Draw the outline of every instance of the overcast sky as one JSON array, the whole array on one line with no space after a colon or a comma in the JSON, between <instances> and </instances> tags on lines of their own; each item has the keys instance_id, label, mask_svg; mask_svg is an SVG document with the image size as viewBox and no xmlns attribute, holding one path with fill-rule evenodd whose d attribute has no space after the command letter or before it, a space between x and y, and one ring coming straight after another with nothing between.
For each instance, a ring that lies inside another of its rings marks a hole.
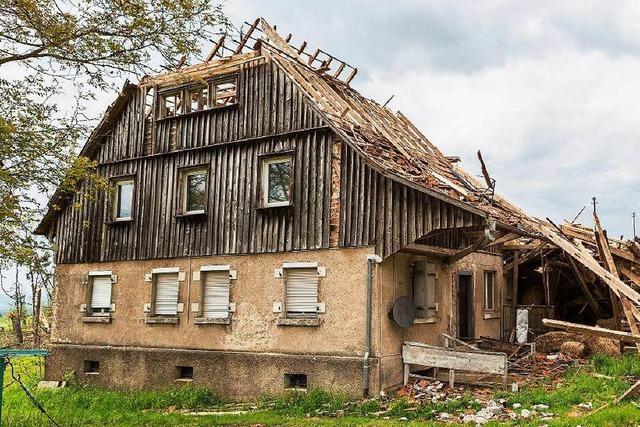
<instances>
[{"instance_id":1,"label":"overcast sky","mask_svg":"<svg viewBox=\"0 0 640 427\"><path fill-rule=\"evenodd\" d=\"M319 46L359 68L353 87L381 103L394 94L390 107L404 112L446 155L460 155L465 168L477 174L479 170L475 152L480 148L500 193L534 215L558 220L571 219L596 195L600 214L611 235L632 236L631 213L640 210L640 17L640 2L626 1L452 1L398 0L381 2L326 0L322 2L231 0L227 4L228 14L236 25L261 15L283 34L293 33L293 42L308 41L310 47ZM579 221L591 226L590 205Z\"/></svg>"},{"instance_id":2,"label":"overcast sky","mask_svg":"<svg viewBox=\"0 0 640 427\"><path fill-rule=\"evenodd\" d=\"M360 69L353 85L365 95L382 103L394 94L390 107L402 111L447 155L461 155L464 167L476 174L479 170L475 152L481 149L491 174L497 181L497 191L535 216L569 220L596 195L601 216L611 236L632 235L631 213L640 210L640 2L628 1L453 1L398 0L381 2L324 0L320 2L228 0L227 13L236 26L262 15L284 35L291 32L295 43L306 40L311 48L319 46ZM88 110L98 115L116 97L113 93L100 96ZM579 220L591 226L590 205ZM5 302L0 294L0 311Z\"/></svg>"}]
</instances>

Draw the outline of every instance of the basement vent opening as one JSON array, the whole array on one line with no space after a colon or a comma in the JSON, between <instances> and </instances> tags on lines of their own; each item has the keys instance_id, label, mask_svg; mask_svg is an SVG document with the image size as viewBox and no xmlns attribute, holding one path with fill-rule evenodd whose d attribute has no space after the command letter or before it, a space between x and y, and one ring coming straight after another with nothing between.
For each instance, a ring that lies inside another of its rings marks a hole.
<instances>
[{"instance_id":1,"label":"basement vent opening","mask_svg":"<svg viewBox=\"0 0 640 427\"><path fill-rule=\"evenodd\" d=\"M84 373L89 374L95 374L99 373L100 367L100 363L99 361L91 360L85 360L84 363Z\"/></svg>"},{"instance_id":2,"label":"basement vent opening","mask_svg":"<svg viewBox=\"0 0 640 427\"><path fill-rule=\"evenodd\" d=\"M181 380L189 380L193 379L193 367L191 366L176 366L176 379Z\"/></svg>"},{"instance_id":3,"label":"basement vent opening","mask_svg":"<svg viewBox=\"0 0 640 427\"><path fill-rule=\"evenodd\" d=\"M285 384L285 388L288 389L307 390L307 374L302 374L297 373L295 374L284 374Z\"/></svg>"}]
</instances>

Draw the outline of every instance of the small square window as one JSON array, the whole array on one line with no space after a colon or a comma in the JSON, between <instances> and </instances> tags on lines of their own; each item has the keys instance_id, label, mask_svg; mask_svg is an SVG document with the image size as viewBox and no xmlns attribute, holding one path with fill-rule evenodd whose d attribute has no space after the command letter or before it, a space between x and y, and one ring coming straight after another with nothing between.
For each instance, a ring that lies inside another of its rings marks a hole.
<instances>
[{"instance_id":1,"label":"small square window","mask_svg":"<svg viewBox=\"0 0 640 427\"><path fill-rule=\"evenodd\" d=\"M496 273L493 271L484 271L484 284L485 306L485 310L495 310L495 277Z\"/></svg>"},{"instance_id":2,"label":"small square window","mask_svg":"<svg viewBox=\"0 0 640 427\"><path fill-rule=\"evenodd\" d=\"M134 182L131 178L126 180L120 180L115 182L115 194L113 208L114 206L113 215L115 220L128 220L132 219L132 210L133 194Z\"/></svg>"},{"instance_id":3,"label":"small square window","mask_svg":"<svg viewBox=\"0 0 640 427\"><path fill-rule=\"evenodd\" d=\"M161 98L161 117L172 117L177 115L181 113L182 109L182 96L180 92L174 92L174 93L163 95Z\"/></svg>"},{"instance_id":4,"label":"small square window","mask_svg":"<svg viewBox=\"0 0 640 427\"><path fill-rule=\"evenodd\" d=\"M99 373L100 367L100 362L95 360L85 360L84 363L84 373L92 374L96 374Z\"/></svg>"},{"instance_id":5,"label":"small square window","mask_svg":"<svg viewBox=\"0 0 640 427\"><path fill-rule=\"evenodd\" d=\"M176 379L183 380L189 380L193 379L193 367L191 366L176 366Z\"/></svg>"},{"instance_id":6,"label":"small square window","mask_svg":"<svg viewBox=\"0 0 640 427\"><path fill-rule=\"evenodd\" d=\"M308 385L307 374L294 373L296 374L284 374L285 386L286 389L306 390Z\"/></svg>"},{"instance_id":7,"label":"small square window","mask_svg":"<svg viewBox=\"0 0 640 427\"><path fill-rule=\"evenodd\" d=\"M201 111L209 108L209 88L206 86L202 86L204 87L195 88L188 91L188 102L187 107L189 112Z\"/></svg>"},{"instance_id":8,"label":"small square window","mask_svg":"<svg viewBox=\"0 0 640 427\"><path fill-rule=\"evenodd\" d=\"M262 160L262 198L264 207L281 206L286 206L291 204L292 170L292 156L279 156L267 158Z\"/></svg>"},{"instance_id":9,"label":"small square window","mask_svg":"<svg viewBox=\"0 0 640 427\"><path fill-rule=\"evenodd\" d=\"M207 199L207 184L208 174L206 169L191 169L183 172L182 179L182 214L191 214L204 213L206 209Z\"/></svg>"},{"instance_id":10,"label":"small square window","mask_svg":"<svg viewBox=\"0 0 640 427\"><path fill-rule=\"evenodd\" d=\"M232 105L237 103L237 84L235 78L233 80L229 81L214 83L214 101L216 107L220 107Z\"/></svg>"}]
</instances>

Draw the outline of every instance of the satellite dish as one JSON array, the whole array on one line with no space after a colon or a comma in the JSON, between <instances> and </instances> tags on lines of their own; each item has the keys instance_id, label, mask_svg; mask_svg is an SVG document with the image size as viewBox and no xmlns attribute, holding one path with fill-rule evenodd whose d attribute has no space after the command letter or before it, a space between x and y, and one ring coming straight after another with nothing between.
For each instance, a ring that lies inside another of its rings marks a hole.
<instances>
[{"instance_id":1,"label":"satellite dish","mask_svg":"<svg viewBox=\"0 0 640 427\"><path fill-rule=\"evenodd\" d=\"M395 322L401 327L406 328L410 326L414 323L416 317L416 313L417 309L415 304L411 298L404 296L399 298L394 302L392 310L391 315Z\"/></svg>"}]
</instances>

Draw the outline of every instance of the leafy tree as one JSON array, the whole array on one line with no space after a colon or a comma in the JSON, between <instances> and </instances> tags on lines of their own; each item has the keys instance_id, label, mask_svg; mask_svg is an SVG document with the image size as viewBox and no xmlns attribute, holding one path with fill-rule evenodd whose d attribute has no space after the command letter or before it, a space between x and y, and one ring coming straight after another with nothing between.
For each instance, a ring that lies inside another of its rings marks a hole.
<instances>
[{"instance_id":1,"label":"leafy tree","mask_svg":"<svg viewBox=\"0 0 640 427\"><path fill-rule=\"evenodd\" d=\"M0 270L11 265L21 265L26 268L28 277L39 277L31 283L47 283L42 273L51 266L46 242L30 234L43 213L43 203L52 189L60 186L61 191L75 191L79 182L88 181L92 189L104 189L105 182L94 174L96 164L87 158L76 158L77 149L87 136L92 122L85 115L86 104L93 99L95 90L109 90L119 78L132 76L137 77L164 69L174 69L199 54L199 47L216 32L226 29L228 24L218 0L0 0Z\"/></svg>"}]
</instances>

